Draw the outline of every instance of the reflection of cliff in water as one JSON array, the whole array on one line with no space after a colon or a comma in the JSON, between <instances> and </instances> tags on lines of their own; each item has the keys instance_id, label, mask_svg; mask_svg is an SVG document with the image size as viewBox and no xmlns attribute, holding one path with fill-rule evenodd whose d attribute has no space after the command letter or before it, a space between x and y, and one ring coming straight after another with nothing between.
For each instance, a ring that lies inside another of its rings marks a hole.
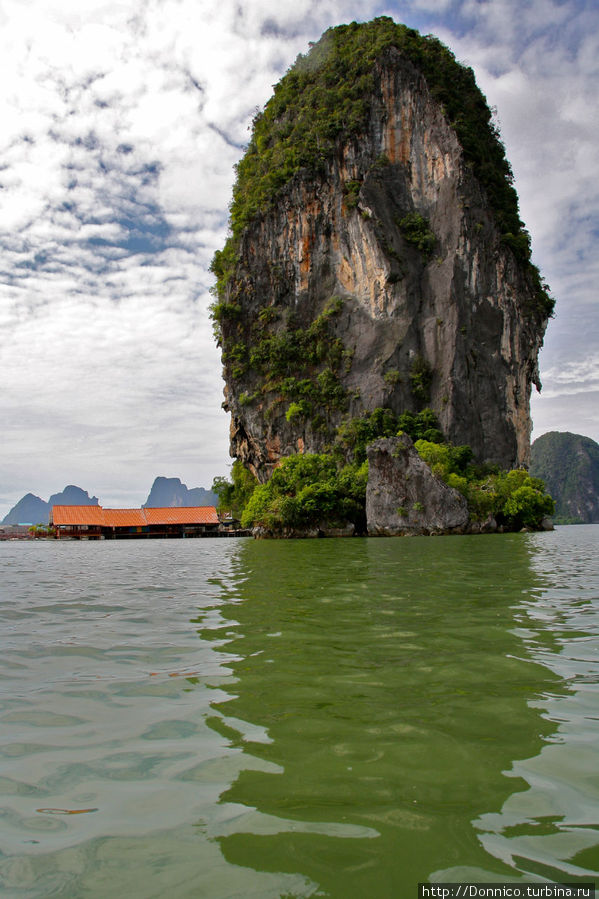
<instances>
[{"instance_id":1,"label":"reflection of cliff in water","mask_svg":"<svg viewBox=\"0 0 599 899\"><path fill-rule=\"evenodd\" d=\"M516 872L484 851L473 821L488 812L500 809L511 794L524 790L527 782L507 774L514 760L535 756L555 727L528 703L546 690L561 691L561 678L528 659L521 635L515 633L514 607L538 589L540 579L531 569L529 544L521 534L484 538L247 542L242 549L230 603L221 606L222 628L205 621L199 635L224 654L237 680L219 684L230 698L213 703L212 726L252 758L220 799L250 810L218 838L227 861L262 871L299 872L324 891L321 895L364 896L397 896L434 872L459 867L483 869L500 879ZM256 770L257 757L265 770Z\"/></svg>"},{"instance_id":2,"label":"reflection of cliff in water","mask_svg":"<svg viewBox=\"0 0 599 899\"><path fill-rule=\"evenodd\" d=\"M558 528L553 534L531 535L528 539L534 548L531 567L543 577L543 593L532 601L525 595L516 616L527 626L522 633L528 654L558 675L557 687L544 692L535 703L539 713L556 724L556 732L537 755L514 762L512 774L525 780L528 789L509 795L502 808L484 815L475 823L485 848L496 857L550 880L591 881L599 876L599 785L598 770L599 720L597 702L599 679L599 570L595 559L599 526ZM455 879L455 872L444 871L442 879ZM469 880L477 879L476 872L467 872Z\"/></svg>"}]
</instances>

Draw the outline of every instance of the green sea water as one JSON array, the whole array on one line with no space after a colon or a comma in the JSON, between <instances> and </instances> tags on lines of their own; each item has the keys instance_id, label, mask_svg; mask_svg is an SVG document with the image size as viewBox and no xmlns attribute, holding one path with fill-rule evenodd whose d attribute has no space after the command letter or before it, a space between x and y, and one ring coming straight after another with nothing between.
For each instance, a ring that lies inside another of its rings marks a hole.
<instances>
[{"instance_id":1,"label":"green sea water","mask_svg":"<svg viewBox=\"0 0 599 899\"><path fill-rule=\"evenodd\" d=\"M560 527L554 533L422 538L255 541L246 539L0 544L0 896L6 897L140 897L415 897L418 882L580 882L599 877L599 526Z\"/></svg>"}]
</instances>

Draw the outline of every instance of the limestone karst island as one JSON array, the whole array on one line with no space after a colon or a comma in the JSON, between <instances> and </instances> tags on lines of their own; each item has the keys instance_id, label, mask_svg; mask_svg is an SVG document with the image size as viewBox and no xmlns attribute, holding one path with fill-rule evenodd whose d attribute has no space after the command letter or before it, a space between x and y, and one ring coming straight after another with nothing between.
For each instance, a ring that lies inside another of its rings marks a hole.
<instances>
[{"instance_id":1,"label":"limestone karst island","mask_svg":"<svg viewBox=\"0 0 599 899\"><path fill-rule=\"evenodd\" d=\"M540 389L537 357L554 303L531 257L530 238L520 217L512 173L492 115L470 68L462 66L445 46L385 17L330 29L282 78L263 111L255 115L249 146L238 165L230 215L230 237L211 263L216 282L212 313L224 367L226 408L231 413L232 484L220 485L246 525L265 535L447 533L546 527L554 506L541 481L528 475L531 423L528 405L533 385Z\"/></svg>"}]
</instances>

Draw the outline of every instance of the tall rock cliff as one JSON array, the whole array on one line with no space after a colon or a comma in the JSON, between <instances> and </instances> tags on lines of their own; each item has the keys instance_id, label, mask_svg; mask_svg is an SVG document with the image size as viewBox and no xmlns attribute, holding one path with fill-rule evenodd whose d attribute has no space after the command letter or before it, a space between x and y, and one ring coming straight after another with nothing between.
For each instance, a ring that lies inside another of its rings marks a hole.
<instances>
[{"instance_id":1,"label":"tall rock cliff","mask_svg":"<svg viewBox=\"0 0 599 899\"><path fill-rule=\"evenodd\" d=\"M471 445L477 459L495 462L506 468L529 463L530 443L529 402L532 384L540 387L536 360L552 305L530 256L529 238L520 220L508 162L471 70L461 67L443 45L386 19L332 29L283 77L265 111L256 117L249 149L239 165L232 207L232 236L213 262L218 295L212 311L223 350L226 407L231 413L231 452L264 481L282 456L298 452L319 452L332 443L338 425L381 406L398 413L432 407L448 441Z\"/></svg>"}]
</instances>

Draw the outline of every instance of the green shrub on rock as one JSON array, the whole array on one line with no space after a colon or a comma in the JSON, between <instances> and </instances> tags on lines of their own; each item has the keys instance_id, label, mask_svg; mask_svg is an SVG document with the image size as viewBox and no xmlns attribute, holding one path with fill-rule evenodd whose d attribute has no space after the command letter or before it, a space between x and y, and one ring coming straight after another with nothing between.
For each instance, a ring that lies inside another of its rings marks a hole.
<instances>
[{"instance_id":1,"label":"green shrub on rock","mask_svg":"<svg viewBox=\"0 0 599 899\"><path fill-rule=\"evenodd\" d=\"M498 523L511 530L516 530L524 527L539 528L543 519L552 515L555 507L554 501L547 493L542 479L531 477L525 469L507 471L491 470L484 466L477 466L472 463L472 449L468 446L453 446L447 443L439 444L419 440L414 444L420 456L443 481L464 495L468 502L472 519L480 520L492 515Z\"/></svg>"},{"instance_id":2,"label":"green shrub on rock","mask_svg":"<svg viewBox=\"0 0 599 899\"><path fill-rule=\"evenodd\" d=\"M435 245L435 236L430 228L428 220L416 212L410 212L397 222L403 236L406 241L414 245L421 253L424 258L428 259L432 253Z\"/></svg>"},{"instance_id":3,"label":"green shrub on rock","mask_svg":"<svg viewBox=\"0 0 599 899\"><path fill-rule=\"evenodd\" d=\"M256 487L243 513L242 522L243 527L260 526L271 532L280 532L284 530L308 530L322 527L333 527L353 523L357 531L365 531L365 496L368 471L367 464L352 464L339 468L331 454L304 454L285 457L266 484Z\"/></svg>"},{"instance_id":4,"label":"green shrub on rock","mask_svg":"<svg viewBox=\"0 0 599 899\"><path fill-rule=\"evenodd\" d=\"M553 515L555 508L555 504L552 498L545 492L545 485L541 479L532 477L524 470L513 470L503 475L503 482L500 486L500 494L504 500L500 513L511 527L527 527L534 528L539 526L542 518Z\"/></svg>"},{"instance_id":5,"label":"green shrub on rock","mask_svg":"<svg viewBox=\"0 0 599 899\"><path fill-rule=\"evenodd\" d=\"M240 460L236 460L233 464L231 472L231 482L222 476L214 478L211 490L219 496L218 512L231 512L234 518L240 518L245 507L253 493L258 482L252 473L246 469Z\"/></svg>"}]
</instances>

